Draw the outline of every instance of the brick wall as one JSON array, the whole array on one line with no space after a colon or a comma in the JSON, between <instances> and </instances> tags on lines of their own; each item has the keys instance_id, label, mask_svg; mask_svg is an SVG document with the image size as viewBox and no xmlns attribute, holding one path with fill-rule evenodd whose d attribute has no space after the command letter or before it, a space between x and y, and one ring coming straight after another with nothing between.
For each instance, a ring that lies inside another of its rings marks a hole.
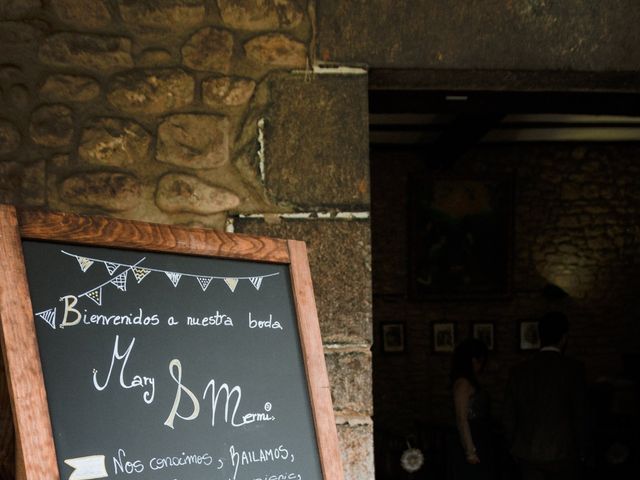
<instances>
[{"instance_id":1,"label":"brick wall","mask_svg":"<svg viewBox=\"0 0 640 480\"><path fill-rule=\"evenodd\" d=\"M586 362L589 381L620 378L623 369L621 353L638 352L640 301L637 294L640 283L638 260L640 252L640 179L639 146L632 144L517 144L512 146L482 146L476 148L459 161L451 171L437 173L462 178L508 178L514 185L514 224L512 232L512 294L503 299L412 301L407 296L407 261L408 255L407 212L411 207L406 193L409 179L419 174L434 175L423 169L426 154L372 151L372 228L374 319L374 397L376 428L385 434L407 437L428 425L451 424L453 412L447 378L451 356L432 352L432 321L455 322L458 340L471 335L471 322L495 322L495 347L483 378L494 400L494 414L498 418L508 368L528 354L518 350L518 321L534 318L551 309L564 310L571 320L571 335L568 352ZM402 354L384 354L381 350L380 323L402 321L406 329L406 351ZM553 283L569 293L564 299L555 299L542 293L546 283Z\"/></svg>"},{"instance_id":2,"label":"brick wall","mask_svg":"<svg viewBox=\"0 0 640 480\"><path fill-rule=\"evenodd\" d=\"M347 478L371 478L373 474L371 405L369 200L366 73L323 75L312 73L315 33L314 2L291 0L267 1L245 0L0 0L0 202L85 214L96 214L161 223L193 225L301 239L309 242L316 289ZM13 441L7 397L3 394L0 459L7 477L13 468ZM280 214L304 213L305 221L280 219Z\"/></svg>"}]
</instances>

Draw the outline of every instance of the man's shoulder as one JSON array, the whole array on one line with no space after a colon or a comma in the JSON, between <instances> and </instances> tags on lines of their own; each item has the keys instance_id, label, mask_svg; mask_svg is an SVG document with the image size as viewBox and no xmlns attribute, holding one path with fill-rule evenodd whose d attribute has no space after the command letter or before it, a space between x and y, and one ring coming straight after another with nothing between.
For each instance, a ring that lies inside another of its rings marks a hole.
<instances>
[{"instance_id":1,"label":"man's shoulder","mask_svg":"<svg viewBox=\"0 0 640 480\"><path fill-rule=\"evenodd\" d=\"M570 357L554 352L537 352L528 359L521 361L510 368L510 375L515 377L525 375L532 370L537 370L541 368L563 368L578 371L584 370L584 363L574 358Z\"/></svg>"}]
</instances>

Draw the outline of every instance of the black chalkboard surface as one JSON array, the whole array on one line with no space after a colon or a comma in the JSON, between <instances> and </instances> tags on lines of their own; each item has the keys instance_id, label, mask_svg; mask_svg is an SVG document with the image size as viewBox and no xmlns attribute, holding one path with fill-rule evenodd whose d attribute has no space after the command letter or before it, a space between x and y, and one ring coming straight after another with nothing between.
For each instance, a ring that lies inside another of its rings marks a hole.
<instances>
[{"instance_id":1,"label":"black chalkboard surface","mask_svg":"<svg viewBox=\"0 0 640 480\"><path fill-rule=\"evenodd\" d=\"M61 478L68 478L76 470L83 478L124 477L134 479L165 479L200 480L206 478L235 479L322 479L321 475L288 271L283 265L26 241L22 242Z\"/></svg>"},{"instance_id":2,"label":"black chalkboard surface","mask_svg":"<svg viewBox=\"0 0 640 480\"><path fill-rule=\"evenodd\" d=\"M236 235L204 230L111 219L15 209L0 205L0 254L5 260L0 273L0 315L2 344L16 430L18 480L121 478L135 480L341 480L342 472L335 425L306 252L303 242Z\"/></svg>"}]
</instances>

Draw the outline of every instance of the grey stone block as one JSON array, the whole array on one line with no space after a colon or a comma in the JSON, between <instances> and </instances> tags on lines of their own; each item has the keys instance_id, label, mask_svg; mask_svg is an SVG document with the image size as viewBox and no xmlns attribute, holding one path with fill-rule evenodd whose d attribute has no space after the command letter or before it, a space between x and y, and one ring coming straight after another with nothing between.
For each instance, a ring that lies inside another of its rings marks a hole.
<instances>
[{"instance_id":1,"label":"grey stone block","mask_svg":"<svg viewBox=\"0 0 640 480\"><path fill-rule=\"evenodd\" d=\"M199 24L205 19L206 11L205 2L201 0L157 0L150 2L142 2L134 0L118 0L118 5L123 21L137 30L143 32L163 32L178 29L186 30Z\"/></svg>"},{"instance_id":2,"label":"grey stone block","mask_svg":"<svg viewBox=\"0 0 640 480\"><path fill-rule=\"evenodd\" d=\"M192 76L180 69L156 69L147 71L135 71L115 77L108 95L108 101L117 108L125 112L151 115L165 113L173 110L182 108L192 103L194 96L195 81Z\"/></svg>"},{"instance_id":3,"label":"grey stone block","mask_svg":"<svg viewBox=\"0 0 640 480\"><path fill-rule=\"evenodd\" d=\"M640 19L640 4L633 0L619 0L602 14L596 13L589 2L578 0L551 2L528 0L468 2L452 2L448 0L381 0L365 1L325 0L317 3L318 45L319 58L326 61L364 64L380 68L558 70L607 71L635 70L640 58L640 31L634 27Z\"/></svg>"},{"instance_id":4,"label":"grey stone block","mask_svg":"<svg viewBox=\"0 0 640 480\"><path fill-rule=\"evenodd\" d=\"M324 343L371 344L371 312L370 225L368 221L304 220L299 221L284 220L277 224L269 224L260 219L240 219L235 222L235 232L300 240L306 241L320 324Z\"/></svg>"},{"instance_id":5,"label":"grey stone block","mask_svg":"<svg viewBox=\"0 0 640 480\"><path fill-rule=\"evenodd\" d=\"M333 405L334 409L344 415L371 415L373 411L371 354L368 350L361 351L328 351L325 356L332 393Z\"/></svg>"},{"instance_id":6,"label":"grey stone block","mask_svg":"<svg viewBox=\"0 0 640 480\"><path fill-rule=\"evenodd\" d=\"M307 50L305 44L281 33L270 33L255 37L246 42L244 46L244 50L248 59L258 64L267 65L274 67L291 68L305 68L307 57Z\"/></svg>"},{"instance_id":7,"label":"grey stone block","mask_svg":"<svg viewBox=\"0 0 640 480\"><path fill-rule=\"evenodd\" d=\"M268 31L293 28L300 24L304 17L305 12L295 0L281 0L277 2L267 2L260 0L217 0L217 2L223 22L233 28L241 30L264 30Z\"/></svg>"},{"instance_id":8,"label":"grey stone block","mask_svg":"<svg viewBox=\"0 0 640 480\"><path fill-rule=\"evenodd\" d=\"M347 76L318 76L306 82L303 75L276 75L269 80L273 103L266 116L265 145L266 184L269 192L278 202L314 209L321 207L345 207L359 209L369 204L368 117L367 90L367 79L365 75Z\"/></svg>"},{"instance_id":9,"label":"grey stone block","mask_svg":"<svg viewBox=\"0 0 640 480\"><path fill-rule=\"evenodd\" d=\"M371 480L375 478L374 472L373 439L372 425L359 425L355 426L343 425L338 425L338 433L341 449L343 467L345 475L345 480Z\"/></svg>"},{"instance_id":10,"label":"grey stone block","mask_svg":"<svg viewBox=\"0 0 640 480\"><path fill-rule=\"evenodd\" d=\"M108 2L104 0L51 0L51 7L59 18L63 21L77 28L88 29L98 29L106 27L111 23L112 19L109 9Z\"/></svg>"},{"instance_id":11,"label":"grey stone block","mask_svg":"<svg viewBox=\"0 0 640 480\"><path fill-rule=\"evenodd\" d=\"M39 55L41 61L47 65L66 68L84 68L99 72L105 72L132 67L131 47L132 43L129 38L73 33L57 33L47 38L40 48Z\"/></svg>"}]
</instances>

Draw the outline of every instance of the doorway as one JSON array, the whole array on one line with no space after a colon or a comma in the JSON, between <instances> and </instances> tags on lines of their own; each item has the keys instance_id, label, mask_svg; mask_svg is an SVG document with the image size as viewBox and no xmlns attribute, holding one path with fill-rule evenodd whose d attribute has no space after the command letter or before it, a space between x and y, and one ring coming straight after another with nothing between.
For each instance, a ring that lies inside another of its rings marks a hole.
<instances>
[{"instance_id":1,"label":"doorway","mask_svg":"<svg viewBox=\"0 0 640 480\"><path fill-rule=\"evenodd\" d=\"M636 296L640 282L637 266L640 250L640 112L638 94L598 90L503 91L476 89L416 88L416 84L384 87L390 77L372 71L373 87L369 93L370 112L373 284L373 372L376 479L448 478L448 442L455 433L448 377L452 346L462 338L481 334L491 345L491 358L482 380L492 396L497 451L496 478L513 478L514 472L500 430L500 408L508 369L531 354L531 346L522 340L521 332L547 310L565 310L572 322L571 353L586 363L594 414L596 450L593 474L618 479L638 467L638 419L628 401L638 401L638 351L640 303ZM439 187L463 193L452 196L445 212L459 219L489 213L483 249L474 250L459 241L442 257L438 239L424 232L435 225L433 193ZM424 459L418 469L419 457L401 457L415 447ZM487 261L492 244L498 252Z\"/></svg>"}]
</instances>

